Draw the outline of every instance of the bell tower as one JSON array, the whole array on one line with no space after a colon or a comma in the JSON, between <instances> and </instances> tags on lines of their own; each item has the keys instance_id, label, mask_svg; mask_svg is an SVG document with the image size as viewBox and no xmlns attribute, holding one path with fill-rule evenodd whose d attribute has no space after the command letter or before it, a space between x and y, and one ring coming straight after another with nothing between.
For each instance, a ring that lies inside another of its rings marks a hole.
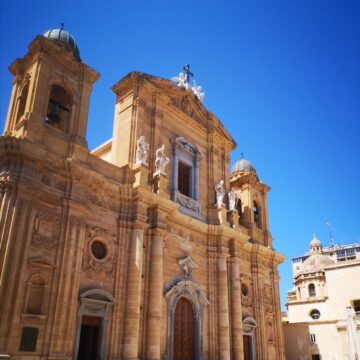
<instances>
[{"instance_id":1,"label":"bell tower","mask_svg":"<svg viewBox=\"0 0 360 360\"><path fill-rule=\"evenodd\" d=\"M61 29L52 29L34 39L28 47L29 51L23 58L15 60L9 68L14 77L9 109L5 127L5 134L21 138L28 138L36 142L41 142L49 146L59 145L60 140L87 148L86 136L87 120L90 96L93 83L99 78L99 74L81 60L78 47L72 35L65 31L62 24Z\"/></svg>"},{"instance_id":2,"label":"bell tower","mask_svg":"<svg viewBox=\"0 0 360 360\"><path fill-rule=\"evenodd\" d=\"M249 234L254 241L270 247L272 246L272 242L271 235L269 231L267 201L267 193L270 189L270 187L259 180L255 169L251 162L242 158L240 161L236 162L232 169L230 176L230 186L237 195L237 208L239 220L239 225L247 228Z\"/></svg>"}]
</instances>

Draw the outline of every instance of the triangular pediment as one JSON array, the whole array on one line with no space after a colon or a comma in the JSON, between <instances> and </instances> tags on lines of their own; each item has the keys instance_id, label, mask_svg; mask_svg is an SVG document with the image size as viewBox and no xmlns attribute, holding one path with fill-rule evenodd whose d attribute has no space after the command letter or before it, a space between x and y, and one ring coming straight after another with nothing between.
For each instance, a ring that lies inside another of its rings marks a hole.
<instances>
[{"instance_id":1,"label":"triangular pediment","mask_svg":"<svg viewBox=\"0 0 360 360\"><path fill-rule=\"evenodd\" d=\"M128 74L112 87L113 91L118 94L130 92L139 93L140 88L148 86L159 93L163 95L167 102L166 105L175 111L184 114L197 123L202 128L206 130L207 132L214 131L222 138L226 140L229 144L230 149L234 149L236 147L236 143L232 137L222 124L220 120L212 113L208 111L200 100L191 90L187 90L181 86L177 86L173 81L141 72L137 72L133 71Z\"/></svg>"}]
</instances>

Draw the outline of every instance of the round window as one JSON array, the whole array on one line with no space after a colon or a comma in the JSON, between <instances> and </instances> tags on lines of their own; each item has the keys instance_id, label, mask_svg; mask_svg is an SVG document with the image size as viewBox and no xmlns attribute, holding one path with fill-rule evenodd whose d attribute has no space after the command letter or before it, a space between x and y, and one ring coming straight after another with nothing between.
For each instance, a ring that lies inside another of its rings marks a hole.
<instances>
[{"instance_id":1,"label":"round window","mask_svg":"<svg viewBox=\"0 0 360 360\"><path fill-rule=\"evenodd\" d=\"M244 283L242 284L241 285L241 291L243 296L247 296L249 291L248 292L248 288Z\"/></svg>"},{"instance_id":2,"label":"round window","mask_svg":"<svg viewBox=\"0 0 360 360\"><path fill-rule=\"evenodd\" d=\"M311 318L315 320L319 319L320 317L320 311L316 309L312 309L314 310L311 310L310 315Z\"/></svg>"},{"instance_id":3,"label":"round window","mask_svg":"<svg viewBox=\"0 0 360 360\"><path fill-rule=\"evenodd\" d=\"M92 254L95 258L100 260L105 258L107 254L107 250L105 246L102 242L98 241L94 241L91 245L91 250Z\"/></svg>"}]
</instances>

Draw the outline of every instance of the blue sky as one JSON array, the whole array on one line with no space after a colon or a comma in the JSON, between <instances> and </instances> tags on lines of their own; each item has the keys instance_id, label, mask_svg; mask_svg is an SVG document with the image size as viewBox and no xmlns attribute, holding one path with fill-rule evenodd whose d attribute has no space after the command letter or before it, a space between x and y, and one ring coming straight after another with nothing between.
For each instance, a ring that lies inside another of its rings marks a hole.
<instances>
[{"instance_id":1,"label":"blue sky","mask_svg":"<svg viewBox=\"0 0 360 360\"><path fill-rule=\"evenodd\" d=\"M348 243L360 240L360 196L359 187L360 163L359 126L360 118L360 1L265 0L253 1L83 1L16 1L2 0L0 7L0 128L3 129L10 95L12 79L7 68L14 59L24 55L31 40L37 35L63 22L78 42L82 59L101 74L100 80L95 84L91 100L87 138L91 149L111 137L114 108L114 95L109 88L132 69L167 78L177 75L184 64L189 63L197 81L206 93L204 105L218 116L237 142L239 147L231 153L232 163L239 159L241 151L254 164L261 179L272 187L269 197L269 218L275 248L287 256L286 262L280 266L282 304L286 303L286 292L293 285L289 258L304 254L314 231L327 246L329 242L326 221L334 225L334 238L337 243Z\"/></svg>"}]
</instances>

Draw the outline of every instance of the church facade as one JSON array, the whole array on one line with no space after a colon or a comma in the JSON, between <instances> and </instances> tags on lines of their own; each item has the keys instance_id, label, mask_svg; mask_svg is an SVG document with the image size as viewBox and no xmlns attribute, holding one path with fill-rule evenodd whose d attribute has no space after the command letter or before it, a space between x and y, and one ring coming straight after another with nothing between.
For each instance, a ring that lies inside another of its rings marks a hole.
<instances>
[{"instance_id":1,"label":"church facade","mask_svg":"<svg viewBox=\"0 0 360 360\"><path fill-rule=\"evenodd\" d=\"M185 76L176 86L172 81L138 72L131 72L112 87L116 97L113 138L90 152L85 138L91 89L100 74L81 61L79 50L72 36L62 29L53 29L30 42L28 53L10 66L14 81L4 133L0 140L0 358L26 359L257 359L262 360L285 359L280 310L277 266L285 259L273 249L267 214L267 192L271 189L259 180L252 164L244 158L237 162L229 175L230 152L237 145L219 119L202 105L202 94L193 90Z\"/></svg>"}]
</instances>

